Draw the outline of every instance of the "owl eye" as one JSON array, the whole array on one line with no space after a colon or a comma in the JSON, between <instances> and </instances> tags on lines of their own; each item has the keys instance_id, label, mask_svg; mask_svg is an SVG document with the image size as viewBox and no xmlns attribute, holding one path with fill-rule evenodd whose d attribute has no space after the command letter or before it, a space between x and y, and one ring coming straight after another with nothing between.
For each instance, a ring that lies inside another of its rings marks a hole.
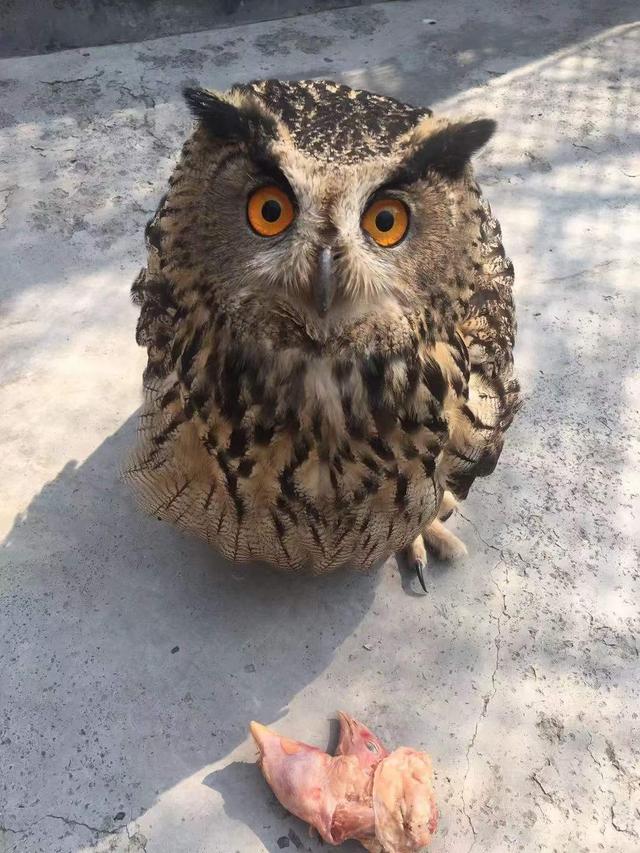
<instances>
[{"instance_id":1,"label":"owl eye","mask_svg":"<svg viewBox=\"0 0 640 853\"><path fill-rule=\"evenodd\" d=\"M295 213L293 205L288 195L275 185L268 185L260 188L253 192L249 199L247 207L247 216L252 229L262 236L270 237L278 235L287 229L294 219Z\"/></svg>"},{"instance_id":2,"label":"owl eye","mask_svg":"<svg viewBox=\"0 0 640 853\"><path fill-rule=\"evenodd\" d=\"M393 198L375 200L364 213L361 222L362 228L382 247L392 247L399 243L407 232L409 221L409 214L408 209L402 201Z\"/></svg>"}]
</instances>

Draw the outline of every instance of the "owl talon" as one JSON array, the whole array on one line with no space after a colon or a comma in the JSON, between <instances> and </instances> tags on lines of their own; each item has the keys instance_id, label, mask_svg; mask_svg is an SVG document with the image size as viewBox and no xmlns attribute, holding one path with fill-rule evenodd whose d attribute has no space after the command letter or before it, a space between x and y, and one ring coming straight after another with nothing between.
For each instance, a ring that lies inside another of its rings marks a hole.
<instances>
[{"instance_id":1,"label":"owl talon","mask_svg":"<svg viewBox=\"0 0 640 853\"><path fill-rule=\"evenodd\" d=\"M425 583L424 571L427 565L427 554L424 540L422 535L419 535L412 543L405 548L403 553L407 566L415 571L421 586L425 593L428 591Z\"/></svg>"},{"instance_id":2,"label":"owl talon","mask_svg":"<svg viewBox=\"0 0 640 853\"><path fill-rule=\"evenodd\" d=\"M415 569L419 582L425 593L428 591L425 583L424 574L424 564L421 560L417 560L415 564Z\"/></svg>"}]
</instances>

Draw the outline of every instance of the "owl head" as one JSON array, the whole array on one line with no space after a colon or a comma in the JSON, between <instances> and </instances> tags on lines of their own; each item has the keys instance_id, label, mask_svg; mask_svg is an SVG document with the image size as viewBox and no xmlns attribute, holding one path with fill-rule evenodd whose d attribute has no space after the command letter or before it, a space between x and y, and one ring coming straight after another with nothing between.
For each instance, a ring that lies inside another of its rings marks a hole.
<instances>
[{"instance_id":1,"label":"owl head","mask_svg":"<svg viewBox=\"0 0 640 853\"><path fill-rule=\"evenodd\" d=\"M387 324L417 310L429 312L434 325L450 322L468 295L478 237L473 231L471 211L478 206L477 189L470 178L469 159L494 133L494 121L449 122L433 118L429 110L412 108L394 100L327 81L259 81L219 93L190 88L184 94L198 124L184 148L164 207L164 258L177 298L200 310L237 318L256 339L267 339L274 348L293 334L308 346L322 346L365 322L369 341L380 316Z\"/></svg>"}]
</instances>

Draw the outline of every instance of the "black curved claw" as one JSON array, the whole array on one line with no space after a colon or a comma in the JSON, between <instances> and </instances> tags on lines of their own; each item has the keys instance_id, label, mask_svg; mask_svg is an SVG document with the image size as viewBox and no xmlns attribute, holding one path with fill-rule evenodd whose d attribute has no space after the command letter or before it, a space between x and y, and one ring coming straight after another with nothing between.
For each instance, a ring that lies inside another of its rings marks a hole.
<instances>
[{"instance_id":1,"label":"black curved claw","mask_svg":"<svg viewBox=\"0 0 640 853\"><path fill-rule=\"evenodd\" d=\"M415 565L417 576L422 587L425 593L427 593L427 588L425 583L424 574L424 563L420 560L416 560Z\"/></svg>"}]
</instances>

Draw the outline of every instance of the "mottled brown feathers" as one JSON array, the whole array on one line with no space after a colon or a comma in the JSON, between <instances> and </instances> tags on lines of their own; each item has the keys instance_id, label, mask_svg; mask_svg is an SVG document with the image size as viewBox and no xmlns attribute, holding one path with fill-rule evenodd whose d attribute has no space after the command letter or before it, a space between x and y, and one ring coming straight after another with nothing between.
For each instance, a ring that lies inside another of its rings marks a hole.
<instances>
[{"instance_id":1,"label":"mottled brown feathers","mask_svg":"<svg viewBox=\"0 0 640 853\"><path fill-rule=\"evenodd\" d=\"M145 510L199 535L234 560L264 560L286 570L329 571L347 563L364 569L414 540L436 517L446 489L464 498L474 478L493 471L519 400L512 364L515 324L512 297L513 268L503 252L499 228L471 175L467 156L489 129L486 124L461 134L468 151L448 170L418 164L416 146L428 149L430 134L446 134L446 123L396 101L327 82L265 82L236 87L226 97L195 90L188 95L200 123L184 147L167 192L146 230L148 261L131 288L140 312L136 340L149 351L138 443L126 470ZM298 218L286 234L270 241L252 234L246 220L246 198L253 188L281 176L294 196ZM411 210L410 232L400 248L376 248L358 226L361 212L380 188L396 193ZM327 318L317 317L311 298L317 246L330 240L337 295ZM413 171L411 184L386 189L402 169ZM443 149L455 159L450 136ZM442 137L430 149L443 153ZM260 135L260 155L252 146Z\"/></svg>"}]
</instances>

